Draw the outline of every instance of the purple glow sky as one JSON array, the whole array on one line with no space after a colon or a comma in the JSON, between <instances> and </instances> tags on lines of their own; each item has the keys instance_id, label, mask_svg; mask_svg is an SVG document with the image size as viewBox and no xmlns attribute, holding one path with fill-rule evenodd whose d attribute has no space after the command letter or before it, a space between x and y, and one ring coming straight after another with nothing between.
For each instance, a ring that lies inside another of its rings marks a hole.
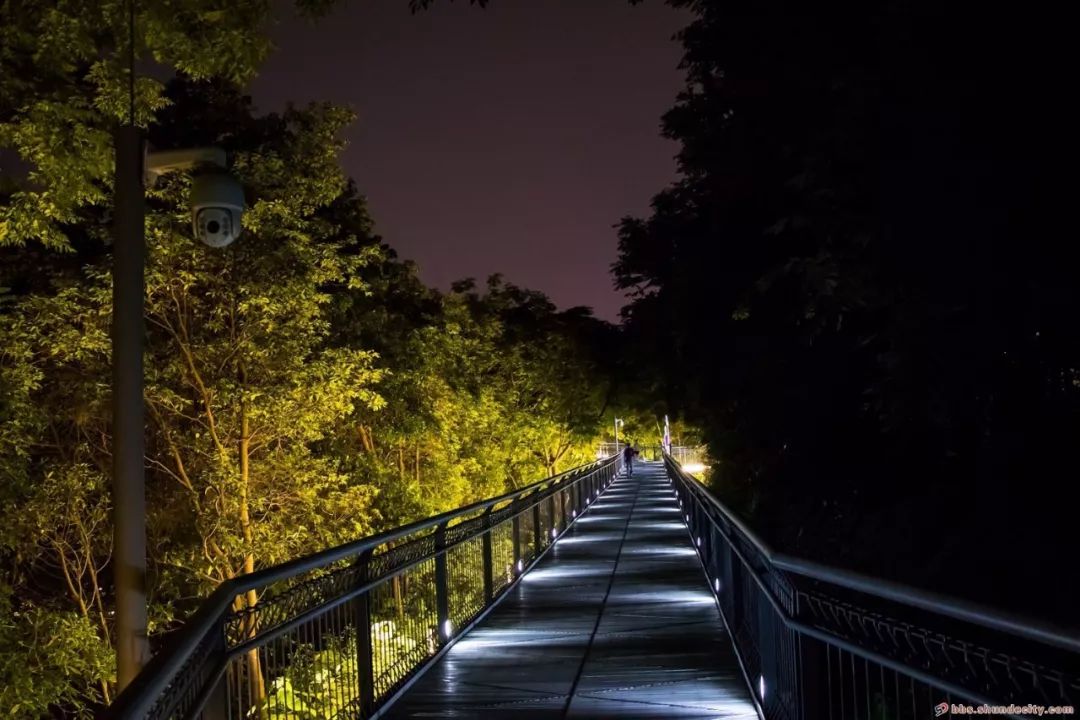
<instances>
[{"instance_id":1,"label":"purple glow sky","mask_svg":"<svg viewBox=\"0 0 1080 720\"><path fill-rule=\"evenodd\" d=\"M406 0L352 0L315 25L288 18L273 32L278 47L251 88L255 103L264 111L278 110L287 101L327 100L352 106L360 118L348 133L344 164L368 198L378 231L401 256L418 261L425 282L445 290L453 280L502 272L509 281L545 292L561 307L592 305L600 317L615 319L623 299L613 290L609 267L616 255L615 224L623 214L645 215L651 196L674 179L676 145L659 137L659 121L682 85L679 45L670 38L689 18L654 0L632 7L624 0L495 0L487 10L443 0L427 12L410 16Z\"/></svg>"}]
</instances>

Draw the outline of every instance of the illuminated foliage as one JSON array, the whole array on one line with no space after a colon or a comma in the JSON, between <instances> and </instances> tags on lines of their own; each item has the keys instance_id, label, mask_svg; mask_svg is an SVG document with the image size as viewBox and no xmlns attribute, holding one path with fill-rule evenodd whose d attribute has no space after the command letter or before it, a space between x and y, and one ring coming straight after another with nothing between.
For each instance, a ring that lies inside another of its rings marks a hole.
<instances>
[{"instance_id":1,"label":"illuminated foliage","mask_svg":"<svg viewBox=\"0 0 1080 720\"><path fill-rule=\"evenodd\" d=\"M0 246L38 243L56 250L72 249L63 227L78 222L83 208L107 206L112 179L111 126L129 118L130 1L124 0L35 0L0 3L0 149L13 149L29 167L28 182L21 183L0 207ZM262 0L240 0L223 4L215 0L135 1L134 48L140 73L135 90L135 121L144 128L168 102L161 82L144 74L147 61L196 79L216 77L239 83L249 80L272 47L266 33L271 18L271 4ZM302 14L317 15L331 7L327 0L296 0L295 5Z\"/></svg>"},{"instance_id":2,"label":"illuminated foliage","mask_svg":"<svg viewBox=\"0 0 1080 720\"><path fill-rule=\"evenodd\" d=\"M544 297L492 278L483 294L467 282L446 296L429 289L375 237L363 199L340 172L338 134L351 115L326 105L257 118L228 82L173 82L150 138L161 147L221 144L249 194L242 238L224 250L209 249L192 240L185 200L190 179L183 173L164 177L148 194L146 300L147 471L152 634L171 628L216 584L227 578L515 487L590 458L609 387L601 357L610 328L580 311L558 312ZM37 633L42 648L67 648L87 661L51 666L54 682L37 684L34 695L5 696L0 710L31 718L49 710L90 713L114 694L111 665L109 321L111 316L107 209L82 208L78 222L61 226L69 254L32 246L4 249L0 314L0 497L0 554L5 558L5 601L17 609L2 654L9 687L21 687L54 656L26 644ZM314 678L296 676L285 685L256 689L271 702L281 693L298 698ZM258 603L258 596L246 596L237 605ZM389 634L387 652L401 639Z\"/></svg>"},{"instance_id":3,"label":"illuminated foliage","mask_svg":"<svg viewBox=\"0 0 1080 720\"><path fill-rule=\"evenodd\" d=\"M610 390L602 350L611 330L582 311L559 312L544 298L494 279L482 295L467 285L445 296L430 290L375 235L363 198L341 173L339 133L352 114L327 104L258 118L236 89L266 56L270 3L136 2L135 51L140 72L151 62L180 78L138 77L133 115L159 149L220 144L249 195L242 239L226 250L209 250L190 239L186 174L168 175L147 193L146 355L147 469L152 637L175 626L208 590L223 579L514 487L587 459ZM91 715L115 695L112 655L109 360L112 127L129 116L128 2L52 1L0 4L0 150L19 156L14 172L0 177L0 560L0 714L32 719L46 714ZM309 672L260 690L270 702L301 699L312 683L334 681L330 655L312 655ZM325 0L296 0L301 13L319 14L334 4ZM406 647L388 625L385 653L425 651ZM334 710L311 707L312 717Z\"/></svg>"}]
</instances>

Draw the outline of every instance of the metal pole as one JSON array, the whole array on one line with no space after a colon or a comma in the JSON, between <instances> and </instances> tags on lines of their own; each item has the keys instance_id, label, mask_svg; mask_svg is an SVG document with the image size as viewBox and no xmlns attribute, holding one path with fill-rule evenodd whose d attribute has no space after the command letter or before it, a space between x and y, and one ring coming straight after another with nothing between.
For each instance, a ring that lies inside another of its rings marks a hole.
<instances>
[{"instance_id":1,"label":"metal pole","mask_svg":"<svg viewBox=\"0 0 1080 720\"><path fill-rule=\"evenodd\" d=\"M134 678L149 658L147 635L143 377L144 301L144 238L143 141L140 129L130 124L117 129L115 140L113 280L112 366L113 406L113 489L114 545L112 562L116 599L117 684L121 691Z\"/></svg>"},{"instance_id":2,"label":"metal pole","mask_svg":"<svg viewBox=\"0 0 1080 720\"><path fill-rule=\"evenodd\" d=\"M494 595L493 585L494 580L493 552L491 535L492 531L491 519L491 515L494 505L488 507L484 514L485 530L482 536L483 580L484 597L485 605L491 601Z\"/></svg>"},{"instance_id":3,"label":"metal pole","mask_svg":"<svg viewBox=\"0 0 1080 720\"><path fill-rule=\"evenodd\" d=\"M614 419L614 430L615 450L615 454L618 455L619 453L619 449L618 426L619 420L616 416Z\"/></svg>"},{"instance_id":4,"label":"metal pole","mask_svg":"<svg viewBox=\"0 0 1080 720\"><path fill-rule=\"evenodd\" d=\"M513 555L513 559L514 565L513 572L515 576L520 572L522 563L520 523L520 512L516 512L513 516L512 521ZM518 504L516 500L513 503L515 510Z\"/></svg>"},{"instance_id":5,"label":"metal pole","mask_svg":"<svg viewBox=\"0 0 1080 720\"><path fill-rule=\"evenodd\" d=\"M534 560L539 556L541 551L542 535L543 530L541 526L540 504L541 500L532 505L533 527L533 552L530 560Z\"/></svg>"},{"instance_id":6,"label":"metal pole","mask_svg":"<svg viewBox=\"0 0 1080 720\"><path fill-rule=\"evenodd\" d=\"M445 539L446 523L441 523L435 531L435 540L436 552L435 561L436 609L438 621L437 635L443 643L449 641L453 634L453 628L449 627L450 614L449 607L449 588L447 554Z\"/></svg>"}]
</instances>

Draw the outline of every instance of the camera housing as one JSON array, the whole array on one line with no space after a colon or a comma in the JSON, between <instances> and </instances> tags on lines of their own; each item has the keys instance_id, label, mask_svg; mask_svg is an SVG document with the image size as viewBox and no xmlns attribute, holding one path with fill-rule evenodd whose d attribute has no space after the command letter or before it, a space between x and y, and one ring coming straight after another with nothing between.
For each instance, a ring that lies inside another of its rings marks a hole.
<instances>
[{"instance_id":1,"label":"camera housing","mask_svg":"<svg viewBox=\"0 0 1080 720\"><path fill-rule=\"evenodd\" d=\"M191 210L193 231L196 237L206 245L215 248L223 248L235 241L240 235L242 231L241 219L244 208L244 195L242 186L238 180L226 172L208 172L197 174L192 180L189 206Z\"/></svg>"}]
</instances>

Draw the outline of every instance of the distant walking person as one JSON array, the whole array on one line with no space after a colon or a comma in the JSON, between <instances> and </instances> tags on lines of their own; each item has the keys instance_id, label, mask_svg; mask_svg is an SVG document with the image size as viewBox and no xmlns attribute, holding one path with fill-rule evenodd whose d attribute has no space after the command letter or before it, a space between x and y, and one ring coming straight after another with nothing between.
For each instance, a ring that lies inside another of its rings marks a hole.
<instances>
[{"instance_id":1,"label":"distant walking person","mask_svg":"<svg viewBox=\"0 0 1080 720\"><path fill-rule=\"evenodd\" d=\"M623 456L624 466L628 477L632 477L633 465L633 459L638 453L629 443L623 451Z\"/></svg>"}]
</instances>

